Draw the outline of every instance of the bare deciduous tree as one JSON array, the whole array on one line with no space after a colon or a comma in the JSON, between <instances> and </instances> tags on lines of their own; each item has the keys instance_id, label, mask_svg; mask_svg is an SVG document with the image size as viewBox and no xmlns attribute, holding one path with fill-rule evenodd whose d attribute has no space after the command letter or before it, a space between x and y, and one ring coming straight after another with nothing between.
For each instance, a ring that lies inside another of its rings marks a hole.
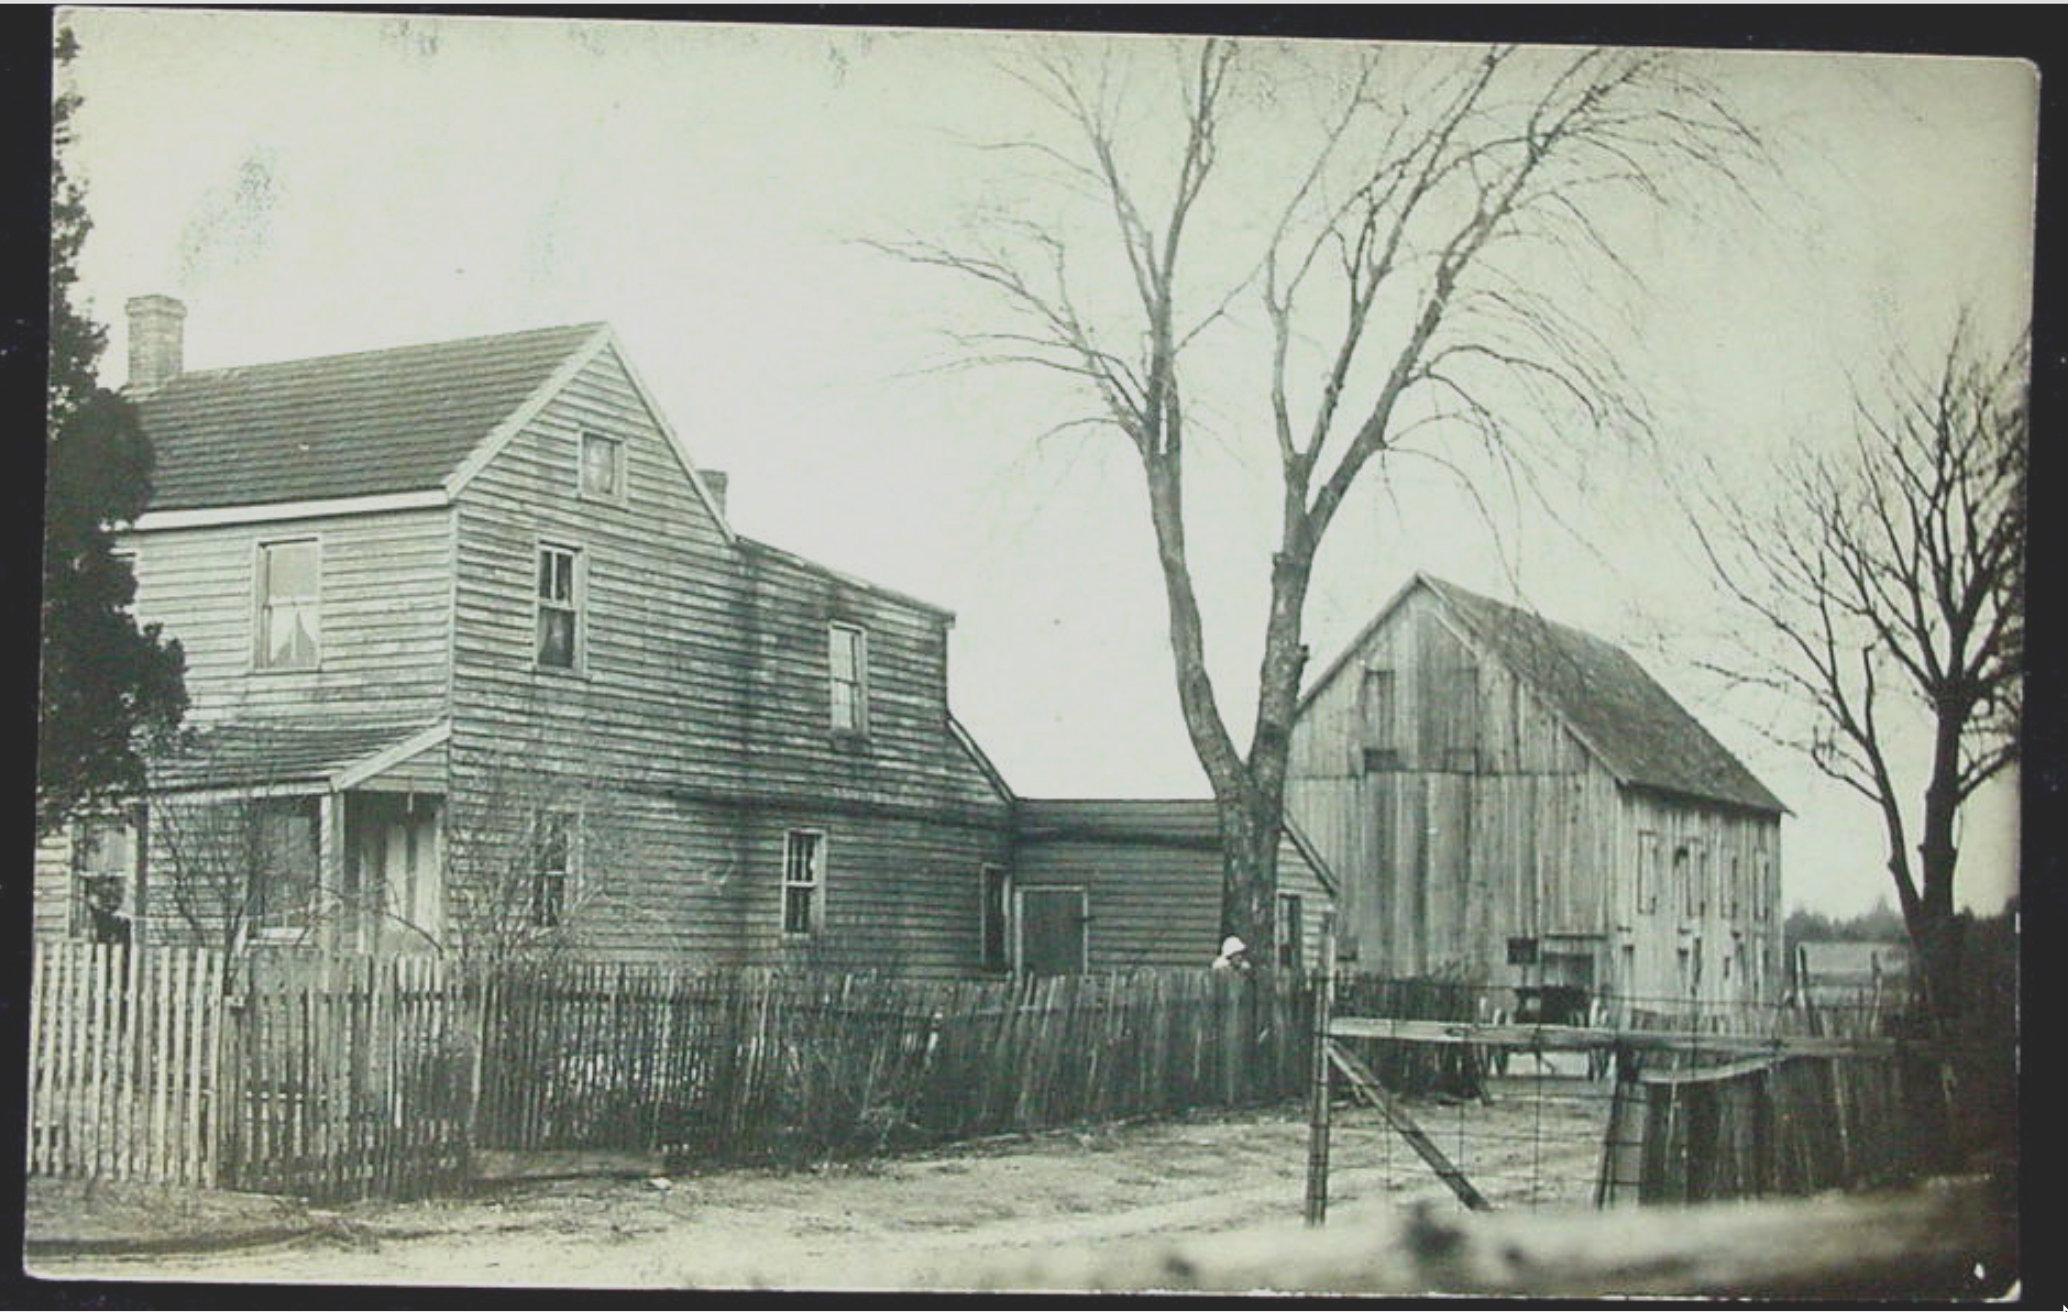
<instances>
[{"instance_id":1,"label":"bare deciduous tree","mask_svg":"<svg viewBox=\"0 0 2068 1312\"><path fill-rule=\"evenodd\" d=\"M1835 454L1807 455L1781 477L1782 497L1755 505L1715 493L1700 536L1717 584L1755 621L1755 638L1780 644L1780 661L1760 641L1707 664L1714 671L1814 708L1808 730L1769 732L1878 809L1885 828L1887 866L1935 1008L1952 1005L1960 957L1954 891L1958 814L1977 789L2017 760L2022 696L2028 343L2004 352L1985 352L1963 324L1934 368L1922 372L1899 360L1888 368L1875 394L1856 397L1853 441ZM1905 803L1917 798L1916 769L1899 758L1903 724L1922 709L1930 724L1919 837L1913 855Z\"/></svg>"},{"instance_id":2,"label":"bare deciduous tree","mask_svg":"<svg viewBox=\"0 0 2068 1312\"><path fill-rule=\"evenodd\" d=\"M1647 430L1642 407L1577 298L1548 292L1541 272L1555 268L1561 290L1636 276L1618 246L1614 223L1674 204L1684 182L1730 191L1764 158L1756 137L1686 59L1657 50L1369 49L1328 68L1289 47L1210 40L1184 50L1159 124L1173 133L1175 167L1158 179L1138 162L1153 131L1128 114L1140 86L1123 51L1090 68L1058 57L1008 71L1052 109L1063 135L993 147L1034 161L1098 217L1098 236L995 213L966 242L916 238L872 244L901 259L975 279L1001 298L1009 324L959 339L970 363L1027 365L1066 378L1090 404L1074 424L1120 432L1140 462L1163 582L1183 721L1218 803L1224 855L1223 926L1269 954L1288 746L1304 668L1303 615L1316 553L1353 489L1385 458L1414 454L1446 464L1470 450L1522 474L1557 445ZM1201 428L1195 362L1203 337L1257 304L1264 328L1246 338L1263 386L1250 432L1277 458L1280 503L1254 723L1245 749L1230 730L1212 682L1186 533L1186 451ZM1314 148L1302 155L1268 134L1246 177L1222 180L1229 130L1250 108L1310 100L1319 107ZM1234 187L1236 203L1273 190L1260 219L1228 230L1251 243L1242 258L1194 258L1202 212ZM1110 301L1101 263L1125 289Z\"/></svg>"}]
</instances>

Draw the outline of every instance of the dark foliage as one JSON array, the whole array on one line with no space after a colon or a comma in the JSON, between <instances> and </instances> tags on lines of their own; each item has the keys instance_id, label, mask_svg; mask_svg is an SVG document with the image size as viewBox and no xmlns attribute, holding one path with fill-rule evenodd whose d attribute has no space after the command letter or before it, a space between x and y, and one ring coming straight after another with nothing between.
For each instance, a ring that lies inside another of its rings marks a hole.
<instances>
[{"instance_id":1,"label":"dark foliage","mask_svg":"<svg viewBox=\"0 0 2068 1312\"><path fill-rule=\"evenodd\" d=\"M68 91L54 103L50 366L47 416L49 443L42 606L43 664L39 710L38 833L50 833L76 813L143 786L141 747L148 737L174 733L186 707L183 654L154 624L140 628L129 612L136 584L129 563L113 554L112 526L136 518L150 496L151 451L132 404L96 382L96 368L107 334L73 304L77 256L91 225L80 184L67 177L62 163L78 98ZM69 32L59 32L57 56L62 65L76 48Z\"/></svg>"}]
</instances>

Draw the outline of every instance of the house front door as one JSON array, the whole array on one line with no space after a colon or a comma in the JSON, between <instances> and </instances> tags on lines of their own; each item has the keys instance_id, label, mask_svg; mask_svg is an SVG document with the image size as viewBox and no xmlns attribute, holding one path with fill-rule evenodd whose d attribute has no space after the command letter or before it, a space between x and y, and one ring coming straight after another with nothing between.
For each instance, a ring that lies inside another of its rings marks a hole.
<instances>
[{"instance_id":1,"label":"house front door","mask_svg":"<svg viewBox=\"0 0 2068 1312\"><path fill-rule=\"evenodd\" d=\"M438 826L439 799L419 794L353 793L348 818L351 836L348 881L356 895L352 900L358 913L353 920L355 946L370 950L413 952L430 950L443 940L444 910Z\"/></svg>"},{"instance_id":2,"label":"house front door","mask_svg":"<svg viewBox=\"0 0 2068 1312\"><path fill-rule=\"evenodd\" d=\"M1019 889L1019 964L1027 974L1044 975L1081 973L1087 965L1088 896L1082 887L1033 887Z\"/></svg>"}]
</instances>

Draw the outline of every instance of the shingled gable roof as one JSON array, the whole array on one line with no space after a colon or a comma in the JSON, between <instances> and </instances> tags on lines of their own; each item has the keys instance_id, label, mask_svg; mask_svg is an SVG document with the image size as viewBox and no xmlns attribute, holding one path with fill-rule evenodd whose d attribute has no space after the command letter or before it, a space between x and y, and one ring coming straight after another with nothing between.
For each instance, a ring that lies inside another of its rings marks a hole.
<instances>
[{"instance_id":1,"label":"shingled gable roof","mask_svg":"<svg viewBox=\"0 0 2068 1312\"><path fill-rule=\"evenodd\" d=\"M616 342L607 324L590 323L347 354L184 373L138 399L139 412L155 453L153 494L144 527L171 514L421 493L448 495L589 360ZM619 360L715 517L725 520L621 349Z\"/></svg>"},{"instance_id":2,"label":"shingled gable roof","mask_svg":"<svg viewBox=\"0 0 2068 1312\"><path fill-rule=\"evenodd\" d=\"M1302 705L1337 674L1349 657L1413 589L1426 588L1468 635L1536 691L1591 752L1625 785L1779 814L1788 809L1629 654L1606 640L1420 573L1312 687Z\"/></svg>"}]
</instances>

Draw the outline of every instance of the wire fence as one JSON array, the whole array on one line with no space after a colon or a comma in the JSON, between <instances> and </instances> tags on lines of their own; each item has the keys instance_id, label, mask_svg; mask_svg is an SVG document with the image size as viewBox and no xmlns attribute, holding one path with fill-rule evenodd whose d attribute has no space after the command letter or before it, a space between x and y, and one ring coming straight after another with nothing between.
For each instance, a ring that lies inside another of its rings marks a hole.
<instances>
[{"instance_id":1,"label":"wire fence","mask_svg":"<svg viewBox=\"0 0 2068 1312\"><path fill-rule=\"evenodd\" d=\"M1596 995L1564 990L1348 975L1336 979L1329 1043L1341 1054L1330 1086L1335 1108L1315 1119L1338 1143L1319 1152L1354 1190L1401 1196L1453 1194L1467 1206L1498 1208L1701 1201L1873 1186L1909 1179L1932 1167L1950 1112L1945 1064L1919 1035L1916 1002L1905 988L1877 987L1850 994L1760 1002Z\"/></svg>"}]
</instances>

